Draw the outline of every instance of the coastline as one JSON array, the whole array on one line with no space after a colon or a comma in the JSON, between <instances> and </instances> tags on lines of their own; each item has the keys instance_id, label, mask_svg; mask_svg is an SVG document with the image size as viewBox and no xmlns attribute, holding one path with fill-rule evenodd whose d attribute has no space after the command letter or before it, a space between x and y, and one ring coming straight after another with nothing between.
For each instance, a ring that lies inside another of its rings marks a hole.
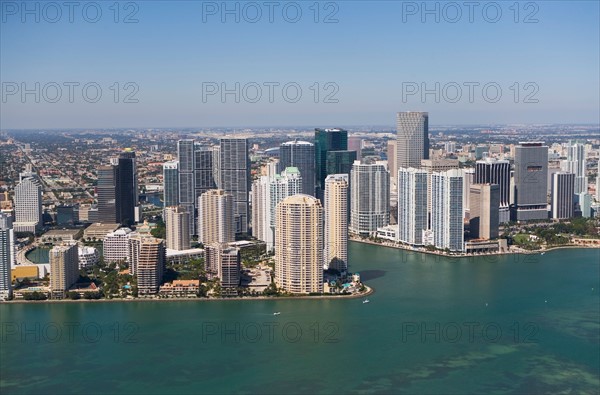
<instances>
[{"instance_id":1,"label":"coastline","mask_svg":"<svg viewBox=\"0 0 600 395\"><path fill-rule=\"evenodd\" d=\"M320 295L310 296L306 295L284 296L268 296L246 297L218 298L143 298L121 299L117 298L109 299L104 298L95 300L80 299L74 300L69 299L53 300L52 299L35 301L21 299L1 302L0 306L4 304L34 304L57 303L95 303L132 302L180 302L184 301L191 302L237 301L254 301L277 300L297 300L342 299L356 299L365 297L374 293L375 289L365 285L366 290L361 293L346 295Z\"/></svg>"},{"instance_id":2,"label":"coastline","mask_svg":"<svg viewBox=\"0 0 600 395\"><path fill-rule=\"evenodd\" d=\"M385 244L371 241L367 239L351 238L349 241L366 244L383 247L402 250L409 252L420 253L452 258L466 258L481 257L497 255L512 255L517 254L528 255L532 255L544 253L550 251L562 249L600 249L600 245L579 245L573 244L558 246L554 246L538 250L526 250L522 249L509 251L499 252L501 251L478 254L458 253L452 254L448 254L438 251L418 250L410 248L400 244Z\"/></svg>"}]
</instances>

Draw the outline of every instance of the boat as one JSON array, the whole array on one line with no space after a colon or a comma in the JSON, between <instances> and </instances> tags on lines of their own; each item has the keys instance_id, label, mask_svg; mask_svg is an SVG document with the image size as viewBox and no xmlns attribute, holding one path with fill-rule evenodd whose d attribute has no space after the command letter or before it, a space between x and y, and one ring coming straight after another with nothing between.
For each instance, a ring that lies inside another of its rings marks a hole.
<instances>
[{"instance_id":1,"label":"boat","mask_svg":"<svg viewBox=\"0 0 600 395\"><path fill-rule=\"evenodd\" d=\"M274 312L273 315L276 316L282 314L279 312Z\"/></svg>"},{"instance_id":2,"label":"boat","mask_svg":"<svg viewBox=\"0 0 600 395\"><path fill-rule=\"evenodd\" d=\"M364 299L362 303L365 304L370 302L369 299L365 299L365 301Z\"/></svg>"},{"instance_id":3,"label":"boat","mask_svg":"<svg viewBox=\"0 0 600 395\"><path fill-rule=\"evenodd\" d=\"M544 255L545 253L546 252L542 252L541 255Z\"/></svg>"}]
</instances>

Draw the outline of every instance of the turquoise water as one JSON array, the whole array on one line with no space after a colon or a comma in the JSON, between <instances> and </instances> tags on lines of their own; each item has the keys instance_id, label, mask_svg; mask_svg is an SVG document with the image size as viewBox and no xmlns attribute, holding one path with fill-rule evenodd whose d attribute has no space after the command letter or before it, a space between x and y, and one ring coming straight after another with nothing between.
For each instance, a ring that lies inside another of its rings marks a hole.
<instances>
[{"instance_id":1,"label":"turquoise water","mask_svg":"<svg viewBox=\"0 0 600 395\"><path fill-rule=\"evenodd\" d=\"M114 303L10 304L1 306L0 393L43 393L47 394L188 393L344 393L367 394L394 393L593 393L599 392L600 272L600 250L559 250L540 255L451 259L353 243L349 246L351 270L359 271L365 281L376 290L367 305L356 299L183 302L122 302Z\"/></svg>"}]
</instances>

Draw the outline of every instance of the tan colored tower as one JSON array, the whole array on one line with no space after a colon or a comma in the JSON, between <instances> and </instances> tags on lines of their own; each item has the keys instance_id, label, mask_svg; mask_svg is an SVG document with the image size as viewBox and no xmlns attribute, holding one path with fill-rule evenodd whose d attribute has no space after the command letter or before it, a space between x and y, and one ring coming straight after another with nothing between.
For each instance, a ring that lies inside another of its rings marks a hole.
<instances>
[{"instance_id":1,"label":"tan colored tower","mask_svg":"<svg viewBox=\"0 0 600 395\"><path fill-rule=\"evenodd\" d=\"M190 248L190 240L189 229L190 213L182 206L175 206L171 207L167 207L164 212L166 228L166 248L174 250L185 250Z\"/></svg>"},{"instance_id":2,"label":"tan colored tower","mask_svg":"<svg viewBox=\"0 0 600 395\"><path fill-rule=\"evenodd\" d=\"M160 239L149 236L141 236L136 241L139 247L137 251L137 255L131 263L135 268L135 273L137 281L139 295L152 295L157 293L162 282L165 260L165 254L164 241Z\"/></svg>"},{"instance_id":3,"label":"tan colored tower","mask_svg":"<svg viewBox=\"0 0 600 395\"><path fill-rule=\"evenodd\" d=\"M275 247L275 281L277 286L291 293L302 294L314 292L323 293L323 209L319 200L311 196L299 194L285 198L277 205Z\"/></svg>"},{"instance_id":4,"label":"tan colored tower","mask_svg":"<svg viewBox=\"0 0 600 395\"><path fill-rule=\"evenodd\" d=\"M205 246L205 262L207 271L207 275L210 280L219 277L221 284L223 296L230 296L237 295L237 287L239 286L241 277L241 257L239 249L228 244L220 243L214 243Z\"/></svg>"},{"instance_id":5,"label":"tan colored tower","mask_svg":"<svg viewBox=\"0 0 600 395\"><path fill-rule=\"evenodd\" d=\"M56 246L51 249L49 254L50 266L50 282L51 294L53 299L64 299L68 290L77 280L79 276L78 247L76 243L71 245L62 245Z\"/></svg>"},{"instance_id":6,"label":"tan colored tower","mask_svg":"<svg viewBox=\"0 0 600 395\"><path fill-rule=\"evenodd\" d=\"M324 255L324 269L334 269L340 272L345 272L348 268L347 256L348 236L348 174L334 174L327 176L325 183L324 206L325 227L324 238L325 236Z\"/></svg>"},{"instance_id":7,"label":"tan colored tower","mask_svg":"<svg viewBox=\"0 0 600 395\"><path fill-rule=\"evenodd\" d=\"M221 243L226 243L235 241L234 202L233 196L223 190L210 190L202 194L198 199L198 205L199 209L198 216L198 229L199 241L204 244L208 244L216 242Z\"/></svg>"}]
</instances>

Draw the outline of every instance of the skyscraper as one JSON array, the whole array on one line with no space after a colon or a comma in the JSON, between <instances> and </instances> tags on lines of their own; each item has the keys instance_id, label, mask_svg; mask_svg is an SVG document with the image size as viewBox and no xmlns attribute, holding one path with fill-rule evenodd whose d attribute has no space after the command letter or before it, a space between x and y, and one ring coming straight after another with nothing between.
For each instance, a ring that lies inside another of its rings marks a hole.
<instances>
[{"instance_id":1,"label":"skyscraper","mask_svg":"<svg viewBox=\"0 0 600 395\"><path fill-rule=\"evenodd\" d=\"M187 212L194 213L196 203L194 175L195 163L195 144L193 139L182 139L178 141L177 145L179 168L179 205L184 207ZM195 234L193 219L189 225L189 234L191 235Z\"/></svg>"},{"instance_id":2,"label":"skyscraper","mask_svg":"<svg viewBox=\"0 0 600 395\"><path fill-rule=\"evenodd\" d=\"M380 163L367 164L359 161L355 161L351 171L350 183L351 199L350 197L351 215L350 232L359 235L370 235L376 232L377 228L385 226L389 224L390 197L389 178L389 173L384 164Z\"/></svg>"},{"instance_id":3,"label":"skyscraper","mask_svg":"<svg viewBox=\"0 0 600 395\"><path fill-rule=\"evenodd\" d=\"M234 197L230 194L223 190L211 190L202 194L198 199L198 204L199 208L198 213L198 239L201 243L208 244L216 242L222 243L226 243L235 241L234 203Z\"/></svg>"},{"instance_id":4,"label":"skyscraper","mask_svg":"<svg viewBox=\"0 0 600 395\"><path fill-rule=\"evenodd\" d=\"M195 151L194 176L195 178L195 203L200 195L209 190L216 189L217 187L214 179L213 158L214 155L212 147L196 146Z\"/></svg>"},{"instance_id":5,"label":"skyscraper","mask_svg":"<svg viewBox=\"0 0 600 395\"><path fill-rule=\"evenodd\" d=\"M563 163L563 171L575 174L574 189L574 194L587 193L588 187L586 168L585 145L580 143L570 141L567 147L567 159Z\"/></svg>"},{"instance_id":6,"label":"skyscraper","mask_svg":"<svg viewBox=\"0 0 600 395\"><path fill-rule=\"evenodd\" d=\"M319 200L310 196L301 194L292 196L286 198L277 205L275 263L275 284L289 293L301 294L317 292L323 292L323 209Z\"/></svg>"},{"instance_id":7,"label":"skyscraper","mask_svg":"<svg viewBox=\"0 0 600 395\"><path fill-rule=\"evenodd\" d=\"M420 161L421 165L420 168L428 172L429 179L428 180L428 189L427 196L428 200L427 204L428 218L428 228L431 222L432 200L432 194L431 190L432 186L431 179L431 175L435 172L444 172L453 169L459 169L459 163L458 159L424 159ZM400 189L399 194L403 192Z\"/></svg>"},{"instance_id":8,"label":"skyscraper","mask_svg":"<svg viewBox=\"0 0 600 395\"><path fill-rule=\"evenodd\" d=\"M173 206L165 208L164 212L165 214L166 236L166 248L174 250L186 250L190 248L189 221L193 220L191 213L187 212L183 206Z\"/></svg>"},{"instance_id":9,"label":"skyscraper","mask_svg":"<svg viewBox=\"0 0 600 395\"><path fill-rule=\"evenodd\" d=\"M221 283L222 295L227 296L233 296L237 295L237 288L240 284L241 276L241 257L239 249L225 243L212 243L205 246L205 260L207 272L207 278L212 279L219 278Z\"/></svg>"},{"instance_id":10,"label":"skyscraper","mask_svg":"<svg viewBox=\"0 0 600 395\"><path fill-rule=\"evenodd\" d=\"M178 161L171 161L163 164L163 182L164 190L163 207L168 207L175 206L179 205L179 178Z\"/></svg>"},{"instance_id":11,"label":"skyscraper","mask_svg":"<svg viewBox=\"0 0 600 395\"><path fill-rule=\"evenodd\" d=\"M140 296L149 295L153 295L157 293L162 282L165 265L166 254L164 241L147 235L129 239L133 240L135 252L132 256L130 265L135 267L135 275L137 280L138 292Z\"/></svg>"},{"instance_id":12,"label":"skyscraper","mask_svg":"<svg viewBox=\"0 0 600 395\"><path fill-rule=\"evenodd\" d=\"M357 151L341 150L336 150L327 152L326 175L335 174L346 174L350 175L351 170L354 163L357 159Z\"/></svg>"},{"instance_id":13,"label":"skyscraper","mask_svg":"<svg viewBox=\"0 0 600 395\"><path fill-rule=\"evenodd\" d=\"M463 251L464 247L463 202L463 173L458 169L454 169L446 172L434 173L431 176L432 188L432 208L431 229L433 232L435 247L441 249L448 249L451 251Z\"/></svg>"},{"instance_id":14,"label":"skyscraper","mask_svg":"<svg viewBox=\"0 0 600 395\"><path fill-rule=\"evenodd\" d=\"M12 224L12 218L4 213L0 213L0 301L8 300L12 297L11 274L11 268L14 257L14 234Z\"/></svg>"},{"instance_id":15,"label":"skyscraper","mask_svg":"<svg viewBox=\"0 0 600 395\"><path fill-rule=\"evenodd\" d=\"M348 148L348 132L345 130L337 128L333 129L321 129L317 128L315 131L315 158L316 180L317 187L316 188L317 197L321 199L323 198L324 184L327 173L327 163L328 159L327 154L330 151L346 151Z\"/></svg>"},{"instance_id":16,"label":"skyscraper","mask_svg":"<svg viewBox=\"0 0 600 395\"><path fill-rule=\"evenodd\" d=\"M410 168L400 168L398 171L398 181L397 183L399 192L398 197L398 241L411 245L423 245L423 232L428 229L428 185L429 173L425 170Z\"/></svg>"},{"instance_id":17,"label":"skyscraper","mask_svg":"<svg viewBox=\"0 0 600 395\"><path fill-rule=\"evenodd\" d=\"M397 181L398 173L397 159L396 148L396 140L388 140L387 145L387 154L388 168L390 172L392 183L392 187L394 187Z\"/></svg>"},{"instance_id":18,"label":"skyscraper","mask_svg":"<svg viewBox=\"0 0 600 395\"><path fill-rule=\"evenodd\" d=\"M470 186L470 237L478 239L494 239L498 237L499 229L500 186L497 184L488 184L475 184Z\"/></svg>"},{"instance_id":19,"label":"skyscraper","mask_svg":"<svg viewBox=\"0 0 600 395\"><path fill-rule=\"evenodd\" d=\"M348 150L351 151L355 151L356 153L356 159L360 160L361 158L362 160L362 146L363 142L362 138L361 138L357 136L350 136L352 137L348 137Z\"/></svg>"},{"instance_id":20,"label":"skyscraper","mask_svg":"<svg viewBox=\"0 0 600 395\"><path fill-rule=\"evenodd\" d=\"M118 199L119 174L118 167L113 165L103 165L98 168L97 190L98 212L98 221L104 223L121 223L121 218L120 199Z\"/></svg>"},{"instance_id":21,"label":"skyscraper","mask_svg":"<svg viewBox=\"0 0 600 395\"><path fill-rule=\"evenodd\" d=\"M552 219L563 219L572 218L574 215L574 194L576 175L572 173L564 172L557 172L552 175L551 190L551 199Z\"/></svg>"},{"instance_id":22,"label":"skyscraper","mask_svg":"<svg viewBox=\"0 0 600 395\"><path fill-rule=\"evenodd\" d=\"M348 268L348 255L347 251L348 243L348 182L349 178L347 174L335 174L327 176L325 181L324 206L325 237L324 252L324 270L332 269L342 272L346 272Z\"/></svg>"},{"instance_id":23,"label":"skyscraper","mask_svg":"<svg viewBox=\"0 0 600 395\"><path fill-rule=\"evenodd\" d=\"M129 252L129 234L131 233L131 229L127 228L120 228L113 232L107 234L103 240L103 254L104 260L107 264L114 263L123 262L127 260Z\"/></svg>"},{"instance_id":24,"label":"skyscraper","mask_svg":"<svg viewBox=\"0 0 600 395\"><path fill-rule=\"evenodd\" d=\"M15 188L15 192L14 196L15 202L15 221L13 225L15 232L29 232L34 233L41 228L43 224L42 217L42 187L37 177L31 176L23 178Z\"/></svg>"},{"instance_id":25,"label":"skyscraper","mask_svg":"<svg viewBox=\"0 0 600 395\"><path fill-rule=\"evenodd\" d=\"M127 149L119 155L118 162L118 174L119 172L117 187L117 201L119 201L120 213L120 223L130 227L135 221L135 210L138 203L138 193L136 155L131 149Z\"/></svg>"},{"instance_id":26,"label":"skyscraper","mask_svg":"<svg viewBox=\"0 0 600 395\"><path fill-rule=\"evenodd\" d=\"M252 183L251 193L252 209L252 235L259 240L265 241L268 249L273 248L273 242L274 238L270 223L270 183L271 177L267 176L261 176Z\"/></svg>"},{"instance_id":27,"label":"skyscraper","mask_svg":"<svg viewBox=\"0 0 600 395\"><path fill-rule=\"evenodd\" d=\"M489 158L487 158L476 162L474 184L496 184L499 188L499 219L500 223L510 222L510 194L511 170L509 160L500 160Z\"/></svg>"},{"instance_id":28,"label":"skyscraper","mask_svg":"<svg viewBox=\"0 0 600 395\"><path fill-rule=\"evenodd\" d=\"M514 198L513 219L519 221L548 219L547 200L548 166L548 147L541 142L521 142L515 149L514 190Z\"/></svg>"},{"instance_id":29,"label":"skyscraper","mask_svg":"<svg viewBox=\"0 0 600 395\"><path fill-rule=\"evenodd\" d=\"M411 167L418 168L421 164L421 159L429 159L428 115L428 112L399 112L397 115L397 143L396 147L397 157L396 166L407 168Z\"/></svg>"},{"instance_id":30,"label":"skyscraper","mask_svg":"<svg viewBox=\"0 0 600 395\"><path fill-rule=\"evenodd\" d=\"M220 165L221 183L220 188L233 196L234 208L235 233L248 233L249 209L250 167L248 152L248 139L224 138L220 140Z\"/></svg>"},{"instance_id":31,"label":"skyscraper","mask_svg":"<svg viewBox=\"0 0 600 395\"><path fill-rule=\"evenodd\" d=\"M279 168L283 170L288 167L296 167L299 171L302 178L302 193L313 196L315 195L315 177L316 173L315 166L315 145L309 142L296 140L281 144L280 149L280 156Z\"/></svg>"},{"instance_id":32,"label":"skyscraper","mask_svg":"<svg viewBox=\"0 0 600 395\"><path fill-rule=\"evenodd\" d=\"M51 294L53 299L61 299L65 298L67 292L72 285L75 284L79 276L79 257L77 244L63 244L52 248L49 253L50 267L50 282Z\"/></svg>"}]
</instances>

